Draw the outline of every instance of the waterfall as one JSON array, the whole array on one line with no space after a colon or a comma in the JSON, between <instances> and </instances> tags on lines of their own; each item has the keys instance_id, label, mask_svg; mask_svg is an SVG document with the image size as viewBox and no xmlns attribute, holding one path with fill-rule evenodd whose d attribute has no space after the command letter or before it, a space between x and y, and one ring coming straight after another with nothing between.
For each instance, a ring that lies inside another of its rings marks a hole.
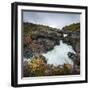
<instances>
[{"instance_id":1,"label":"waterfall","mask_svg":"<svg viewBox=\"0 0 90 90\"><path fill-rule=\"evenodd\" d=\"M49 64L58 65L69 64L73 65L73 61L69 58L67 54L69 53L67 52L71 52L75 54L75 52L72 47L71 45L68 45L62 42L64 41L60 40L60 44L55 46L53 50L46 52L48 53L44 53L42 54L47 60L48 65Z\"/></svg>"}]
</instances>

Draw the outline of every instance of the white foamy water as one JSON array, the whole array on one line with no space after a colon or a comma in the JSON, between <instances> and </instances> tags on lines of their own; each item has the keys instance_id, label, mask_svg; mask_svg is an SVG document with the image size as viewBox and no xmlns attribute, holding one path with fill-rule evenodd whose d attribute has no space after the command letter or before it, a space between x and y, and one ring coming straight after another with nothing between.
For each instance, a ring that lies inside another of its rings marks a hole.
<instances>
[{"instance_id":1,"label":"white foamy water","mask_svg":"<svg viewBox=\"0 0 90 90\"><path fill-rule=\"evenodd\" d=\"M69 64L73 65L73 61L69 58L67 54L69 53L67 52L70 52L75 53L75 52L72 47L72 46L66 44L61 41L63 40L60 40L60 45L56 45L53 50L46 52L48 53L44 53L42 54L47 60L48 65L49 64L58 65Z\"/></svg>"},{"instance_id":2,"label":"white foamy water","mask_svg":"<svg viewBox=\"0 0 90 90\"><path fill-rule=\"evenodd\" d=\"M28 59L24 57L23 58L23 62L27 61L31 61L30 57L29 59Z\"/></svg>"},{"instance_id":3,"label":"white foamy water","mask_svg":"<svg viewBox=\"0 0 90 90\"><path fill-rule=\"evenodd\" d=\"M66 37L69 35L67 34L62 35L65 37Z\"/></svg>"}]
</instances>

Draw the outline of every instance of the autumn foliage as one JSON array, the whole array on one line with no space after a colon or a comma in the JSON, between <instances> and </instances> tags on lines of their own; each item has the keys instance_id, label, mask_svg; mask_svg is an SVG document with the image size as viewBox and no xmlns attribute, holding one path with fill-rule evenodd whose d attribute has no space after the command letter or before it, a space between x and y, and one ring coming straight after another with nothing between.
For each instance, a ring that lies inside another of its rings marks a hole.
<instances>
[{"instance_id":1,"label":"autumn foliage","mask_svg":"<svg viewBox=\"0 0 90 90\"><path fill-rule=\"evenodd\" d=\"M72 72L72 66L69 64L60 65L56 66L48 64L47 63L47 62L43 56L42 55L36 56L35 56L32 58L33 59L27 62L26 63L24 66L23 71L24 69L24 78L25 76L28 77L26 76L30 77L31 75L31 77L38 76L48 76L61 75L65 75L73 73Z\"/></svg>"}]
</instances>

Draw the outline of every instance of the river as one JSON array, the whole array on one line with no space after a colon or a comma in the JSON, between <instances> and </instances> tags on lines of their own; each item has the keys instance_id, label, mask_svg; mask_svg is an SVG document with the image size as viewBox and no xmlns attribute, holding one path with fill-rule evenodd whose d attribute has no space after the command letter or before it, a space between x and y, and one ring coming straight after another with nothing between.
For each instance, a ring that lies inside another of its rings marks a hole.
<instances>
[{"instance_id":1,"label":"river","mask_svg":"<svg viewBox=\"0 0 90 90\"><path fill-rule=\"evenodd\" d=\"M50 64L52 64L56 66L57 65L69 64L73 65L73 61L69 58L67 54L69 53L67 52L71 52L75 54L75 52L72 47L71 45L67 45L65 42L64 44L62 40L60 40L60 44L55 46L53 50L46 52L48 53L43 53L42 55L47 59L47 63Z\"/></svg>"}]
</instances>

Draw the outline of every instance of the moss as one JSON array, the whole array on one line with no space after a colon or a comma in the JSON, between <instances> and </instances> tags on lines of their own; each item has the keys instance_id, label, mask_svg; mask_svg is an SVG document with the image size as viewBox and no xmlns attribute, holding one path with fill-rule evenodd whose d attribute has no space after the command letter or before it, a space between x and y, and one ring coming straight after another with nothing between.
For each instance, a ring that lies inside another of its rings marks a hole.
<instances>
[{"instance_id":1,"label":"moss","mask_svg":"<svg viewBox=\"0 0 90 90\"><path fill-rule=\"evenodd\" d=\"M79 31L80 29L80 23L73 23L73 24L63 27L62 31L63 30L70 31Z\"/></svg>"}]
</instances>

